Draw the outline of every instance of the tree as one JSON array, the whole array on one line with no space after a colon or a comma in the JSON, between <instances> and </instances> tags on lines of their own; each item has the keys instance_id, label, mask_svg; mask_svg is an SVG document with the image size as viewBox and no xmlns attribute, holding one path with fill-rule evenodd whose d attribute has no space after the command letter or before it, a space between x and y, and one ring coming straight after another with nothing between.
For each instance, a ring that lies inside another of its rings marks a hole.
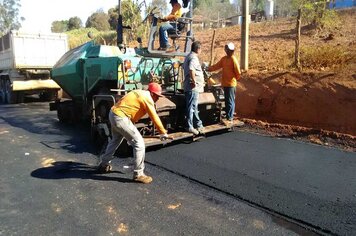
<instances>
[{"instance_id":1,"label":"tree","mask_svg":"<svg viewBox=\"0 0 356 236\"><path fill-rule=\"evenodd\" d=\"M68 24L68 30L78 29L82 28L82 22L80 18L78 17L71 17L70 19L69 17Z\"/></svg>"},{"instance_id":2,"label":"tree","mask_svg":"<svg viewBox=\"0 0 356 236\"><path fill-rule=\"evenodd\" d=\"M296 12L296 10L294 6L293 8L292 1L294 0L276 0L275 3L275 7L277 14L277 16L283 17L290 16Z\"/></svg>"},{"instance_id":3,"label":"tree","mask_svg":"<svg viewBox=\"0 0 356 236\"><path fill-rule=\"evenodd\" d=\"M56 33L62 33L67 31L68 29L68 21L64 20L60 20L62 21L53 21L52 24L51 28L51 32Z\"/></svg>"},{"instance_id":4,"label":"tree","mask_svg":"<svg viewBox=\"0 0 356 236\"><path fill-rule=\"evenodd\" d=\"M252 0L252 4L250 5L251 9L250 8L251 12L256 12L263 11L265 6L265 0Z\"/></svg>"},{"instance_id":5,"label":"tree","mask_svg":"<svg viewBox=\"0 0 356 236\"><path fill-rule=\"evenodd\" d=\"M294 6L298 9L297 22L296 29L297 33L295 41L296 42L295 51L295 66L301 71L300 62L300 49L301 29L302 19L306 21L309 24L320 30L324 28L331 28L337 25L339 20L334 10L328 10L328 5L330 2L330 0L293 0L292 2Z\"/></svg>"},{"instance_id":6,"label":"tree","mask_svg":"<svg viewBox=\"0 0 356 236\"><path fill-rule=\"evenodd\" d=\"M168 7L167 2L166 0L152 0L151 8L152 7L157 7L162 15L165 15L169 13L168 11L169 11Z\"/></svg>"},{"instance_id":7,"label":"tree","mask_svg":"<svg viewBox=\"0 0 356 236\"><path fill-rule=\"evenodd\" d=\"M200 15L207 16L208 16L209 20L214 20L223 19L231 16L236 15L236 8L231 4L229 0L200 0L196 2L195 14L196 13Z\"/></svg>"},{"instance_id":8,"label":"tree","mask_svg":"<svg viewBox=\"0 0 356 236\"><path fill-rule=\"evenodd\" d=\"M3 0L1 1L0 2L0 36L4 35L5 34L10 30L15 29L19 29L21 26L20 20L21 21L25 20L22 16L19 20L19 9L21 6L19 2L19 0Z\"/></svg>"},{"instance_id":9,"label":"tree","mask_svg":"<svg viewBox=\"0 0 356 236\"><path fill-rule=\"evenodd\" d=\"M112 30L116 30L118 21L118 7L114 8L109 9L108 13L109 17L109 23L110 27Z\"/></svg>"},{"instance_id":10,"label":"tree","mask_svg":"<svg viewBox=\"0 0 356 236\"><path fill-rule=\"evenodd\" d=\"M131 28L130 32L124 31L124 35L125 34L130 36L130 40L132 40L139 35L144 31L145 25L141 24L142 22L141 14L141 9L140 9L142 5L138 5L132 1L131 0L121 1L121 13L123 20L123 25L126 26L130 26ZM118 7L113 8L109 9L108 14L109 12L109 18L110 28L114 30L116 30L117 26L118 14Z\"/></svg>"},{"instance_id":11,"label":"tree","mask_svg":"<svg viewBox=\"0 0 356 236\"><path fill-rule=\"evenodd\" d=\"M99 10L91 15L87 20L86 24L86 28L91 28L89 27L95 28L100 31L106 31L110 30L109 17L109 15L103 12L101 8L100 10Z\"/></svg>"}]
</instances>

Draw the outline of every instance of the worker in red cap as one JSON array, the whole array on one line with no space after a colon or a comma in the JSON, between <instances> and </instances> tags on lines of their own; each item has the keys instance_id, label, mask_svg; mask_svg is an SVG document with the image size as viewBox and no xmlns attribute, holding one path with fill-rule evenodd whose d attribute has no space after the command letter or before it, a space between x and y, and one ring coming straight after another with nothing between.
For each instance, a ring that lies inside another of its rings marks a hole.
<instances>
[{"instance_id":1,"label":"worker in red cap","mask_svg":"<svg viewBox=\"0 0 356 236\"><path fill-rule=\"evenodd\" d=\"M144 174L145 144L142 136L133 123L136 122L147 113L160 133L161 140L169 138L166 130L157 114L154 104L162 96L162 89L160 85L156 83L150 83L148 86L148 91L144 90L134 90L130 92L118 101L111 109L109 114L109 118L111 125L112 138L110 139L104 154L100 156L100 163L97 170L102 173L109 172L112 168L110 164L111 160L114 158L113 155L123 140L125 138L129 144L133 147L133 154L135 159L133 180L137 182L146 183L146 184L152 182L152 177L148 176Z\"/></svg>"}]
</instances>

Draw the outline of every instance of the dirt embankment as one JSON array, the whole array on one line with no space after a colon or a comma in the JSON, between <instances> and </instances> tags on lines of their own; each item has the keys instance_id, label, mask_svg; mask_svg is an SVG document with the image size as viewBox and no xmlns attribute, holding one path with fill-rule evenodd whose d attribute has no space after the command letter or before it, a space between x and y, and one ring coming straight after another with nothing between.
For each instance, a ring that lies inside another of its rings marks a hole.
<instances>
[{"instance_id":1,"label":"dirt embankment","mask_svg":"<svg viewBox=\"0 0 356 236\"><path fill-rule=\"evenodd\" d=\"M249 128L280 136L303 137L315 143L327 145L331 143L343 146L350 150L356 150L356 28L356 9L341 12L341 26L332 30L332 39L330 39L330 32L316 33L304 27L301 40L302 46L315 47L328 46L342 49L346 48L351 57L346 64L336 65L332 67L306 68L301 72L297 72L292 66L293 58L295 31L295 21L284 19L272 22L254 23L250 24L250 39L249 48L250 52L249 71L244 73L237 88L237 115L247 122ZM237 47L237 55L240 51L241 29L239 25L215 30L215 49L213 55L210 54L213 29L195 33L196 39L202 42L203 50L201 57L202 61L210 61L211 56L216 63L224 54L223 47L227 42L234 42ZM220 77L220 73L213 75L216 80Z\"/></svg>"},{"instance_id":2,"label":"dirt embankment","mask_svg":"<svg viewBox=\"0 0 356 236\"><path fill-rule=\"evenodd\" d=\"M348 81L344 78L343 81L338 81L338 75L333 73L300 73L280 72L282 73L251 74L247 74L242 78L237 90L237 111L240 116L277 123L297 125L313 128L329 130L354 135L356 135L356 86L355 79L351 77Z\"/></svg>"}]
</instances>

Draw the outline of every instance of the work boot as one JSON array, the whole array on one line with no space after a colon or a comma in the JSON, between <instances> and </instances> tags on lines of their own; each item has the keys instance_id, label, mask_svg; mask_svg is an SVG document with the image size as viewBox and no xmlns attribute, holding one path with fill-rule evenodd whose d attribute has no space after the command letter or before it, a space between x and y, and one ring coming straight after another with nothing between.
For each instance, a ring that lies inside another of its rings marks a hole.
<instances>
[{"instance_id":1,"label":"work boot","mask_svg":"<svg viewBox=\"0 0 356 236\"><path fill-rule=\"evenodd\" d=\"M153 180L153 178L149 176L142 174L144 175L140 175L136 176L134 174L133 180L136 182L147 184L151 183Z\"/></svg>"},{"instance_id":2,"label":"work boot","mask_svg":"<svg viewBox=\"0 0 356 236\"><path fill-rule=\"evenodd\" d=\"M97 168L97 171L100 173L107 173L111 171L112 170L112 166L109 164L99 164Z\"/></svg>"},{"instance_id":3,"label":"work boot","mask_svg":"<svg viewBox=\"0 0 356 236\"><path fill-rule=\"evenodd\" d=\"M240 127L245 125L246 124L242 121L238 120L235 125L235 126Z\"/></svg>"},{"instance_id":4,"label":"work boot","mask_svg":"<svg viewBox=\"0 0 356 236\"><path fill-rule=\"evenodd\" d=\"M199 135L199 131L194 128L190 128L189 127L188 132L193 134L194 135Z\"/></svg>"},{"instance_id":5,"label":"work boot","mask_svg":"<svg viewBox=\"0 0 356 236\"><path fill-rule=\"evenodd\" d=\"M201 134L204 134L205 132L204 127L200 127L198 129L197 127L197 131Z\"/></svg>"}]
</instances>

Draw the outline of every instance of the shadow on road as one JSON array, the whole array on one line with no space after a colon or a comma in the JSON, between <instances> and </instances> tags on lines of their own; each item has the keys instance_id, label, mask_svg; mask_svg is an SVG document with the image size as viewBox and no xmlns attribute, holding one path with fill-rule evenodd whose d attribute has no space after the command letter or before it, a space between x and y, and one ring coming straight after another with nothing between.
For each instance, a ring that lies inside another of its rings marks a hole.
<instances>
[{"instance_id":1,"label":"shadow on road","mask_svg":"<svg viewBox=\"0 0 356 236\"><path fill-rule=\"evenodd\" d=\"M41 168L34 170L31 174L32 177L43 179L71 179L69 178L78 179L88 179L104 181L114 181L126 183L134 182L132 179L126 178L107 176L110 174L116 173L121 174L125 174L118 171L112 171L105 175L98 173L95 167L83 163L75 162L67 162L55 162L51 164L51 166Z\"/></svg>"}]
</instances>

